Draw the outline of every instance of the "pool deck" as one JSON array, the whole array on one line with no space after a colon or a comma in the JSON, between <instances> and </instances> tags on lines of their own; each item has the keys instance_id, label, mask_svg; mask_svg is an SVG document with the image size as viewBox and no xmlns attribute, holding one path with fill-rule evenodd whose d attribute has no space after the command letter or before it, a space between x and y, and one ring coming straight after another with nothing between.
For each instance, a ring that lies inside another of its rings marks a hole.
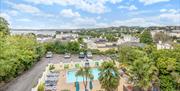
<instances>
[{"instance_id":1,"label":"pool deck","mask_svg":"<svg viewBox=\"0 0 180 91\"><path fill-rule=\"evenodd\" d=\"M67 89L71 91L75 91L76 88L75 87L74 83L67 83L66 80L66 72L68 71L64 70L60 72L59 79L57 85L57 91L59 91ZM101 86L98 80L94 80L93 83L93 89L91 90L88 91L104 91L101 87ZM123 89L124 79L121 79L120 81L120 85L118 87L118 91L123 91ZM83 82L80 82L80 91L84 91L84 87ZM89 84L87 86L89 89Z\"/></svg>"}]
</instances>

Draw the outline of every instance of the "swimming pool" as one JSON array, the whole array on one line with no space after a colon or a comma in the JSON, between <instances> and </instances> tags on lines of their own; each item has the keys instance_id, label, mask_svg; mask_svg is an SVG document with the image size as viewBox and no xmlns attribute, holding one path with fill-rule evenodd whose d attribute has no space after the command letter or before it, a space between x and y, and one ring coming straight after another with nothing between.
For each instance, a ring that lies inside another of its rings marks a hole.
<instances>
[{"instance_id":1,"label":"swimming pool","mask_svg":"<svg viewBox=\"0 0 180 91\"><path fill-rule=\"evenodd\" d=\"M77 82L75 81L82 82L83 81L83 77L78 76L77 78L75 75L77 71L78 70L70 70L65 74L67 74L66 77L66 82L68 83ZM99 70L97 68L93 68L92 71L93 76L94 74L94 79L92 80L98 80L99 75L97 74L99 74Z\"/></svg>"}]
</instances>

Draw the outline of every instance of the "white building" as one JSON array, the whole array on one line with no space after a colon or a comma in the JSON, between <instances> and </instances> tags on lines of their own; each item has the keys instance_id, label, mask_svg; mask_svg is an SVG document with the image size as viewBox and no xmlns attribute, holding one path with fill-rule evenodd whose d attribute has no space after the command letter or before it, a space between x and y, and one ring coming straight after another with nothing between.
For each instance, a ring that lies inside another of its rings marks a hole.
<instances>
[{"instance_id":1,"label":"white building","mask_svg":"<svg viewBox=\"0 0 180 91\"><path fill-rule=\"evenodd\" d=\"M162 43L160 40L159 43L157 45L157 50L164 49L173 49L173 46L171 44L167 43Z\"/></svg>"},{"instance_id":2,"label":"white building","mask_svg":"<svg viewBox=\"0 0 180 91\"><path fill-rule=\"evenodd\" d=\"M168 34L170 36L180 37L180 30L171 30L173 31Z\"/></svg>"},{"instance_id":3,"label":"white building","mask_svg":"<svg viewBox=\"0 0 180 91\"><path fill-rule=\"evenodd\" d=\"M58 39L69 38L78 38L78 34L69 33L65 33L61 32L61 34L56 34L56 38Z\"/></svg>"},{"instance_id":4,"label":"white building","mask_svg":"<svg viewBox=\"0 0 180 91\"><path fill-rule=\"evenodd\" d=\"M51 37L39 37L35 39L38 40L36 41L43 43L43 42L47 42L53 40L53 38Z\"/></svg>"},{"instance_id":5,"label":"white building","mask_svg":"<svg viewBox=\"0 0 180 91\"><path fill-rule=\"evenodd\" d=\"M123 38L119 38L117 42L118 46L119 45L123 43L130 42L140 42L140 39L139 38L128 35L124 35L124 37Z\"/></svg>"}]
</instances>

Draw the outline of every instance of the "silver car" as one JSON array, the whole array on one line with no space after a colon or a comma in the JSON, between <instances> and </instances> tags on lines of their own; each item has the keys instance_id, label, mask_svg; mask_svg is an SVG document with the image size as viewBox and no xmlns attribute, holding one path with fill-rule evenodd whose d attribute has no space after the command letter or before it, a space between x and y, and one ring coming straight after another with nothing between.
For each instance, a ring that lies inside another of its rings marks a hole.
<instances>
[{"instance_id":1,"label":"silver car","mask_svg":"<svg viewBox=\"0 0 180 91\"><path fill-rule=\"evenodd\" d=\"M71 54L69 53L65 53L64 58L70 58L71 56Z\"/></svg>"},{"instance_id":2,"label":"silver car","mask_svg":"<svg viewBox=\"0 0 180 91\"><path fill-rule=\"evenodd\" d=\"M92 54L89 50L86 55L87 57L88 58L92 58Z\"/></svg>"},{"instance_id":3,"label":"silver car","mask_svg":"<svg viewBox=\"0 0 180 91\"><path fill-rule=\"evenodd\" d=\"M49 52L46 53L46 58L52 58L53 54L53 53L49 51Z\"/></svg>"}]
</instances>

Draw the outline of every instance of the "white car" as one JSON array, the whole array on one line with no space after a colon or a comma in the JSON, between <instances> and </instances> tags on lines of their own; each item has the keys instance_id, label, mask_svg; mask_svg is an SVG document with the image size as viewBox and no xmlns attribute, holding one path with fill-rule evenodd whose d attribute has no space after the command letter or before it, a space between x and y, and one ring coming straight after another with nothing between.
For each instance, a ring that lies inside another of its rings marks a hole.
<instances>
[{"instance_id":1,"label":"white car","mask_svg":"<svg viewBox=\"0 0 180 91\"><path fill-rule=\"evenodd\" d=\"M52 58L53 55L52 52L47 52L46 54L46 58Z\"/></svg>"},{"instance_id":2,"label":"white car","mask_svg":"<svg viewBox=\"0 0 180 91\"><path fill-rule=\"evenodd\" d=\"M89 50L89 53L88 51L86 55L87 57L88 58L92 58L92 54Z\"/></svg>"},{"instance_id":3,"label":"white car","mask_svg":"<svg viewBox=\"0 0 180 91\"><path fill-rule=\"evenodd\" d=\"M70 53L65 53L64 58L70 58L71 57Z\"/></svg>"}]
</instances>

